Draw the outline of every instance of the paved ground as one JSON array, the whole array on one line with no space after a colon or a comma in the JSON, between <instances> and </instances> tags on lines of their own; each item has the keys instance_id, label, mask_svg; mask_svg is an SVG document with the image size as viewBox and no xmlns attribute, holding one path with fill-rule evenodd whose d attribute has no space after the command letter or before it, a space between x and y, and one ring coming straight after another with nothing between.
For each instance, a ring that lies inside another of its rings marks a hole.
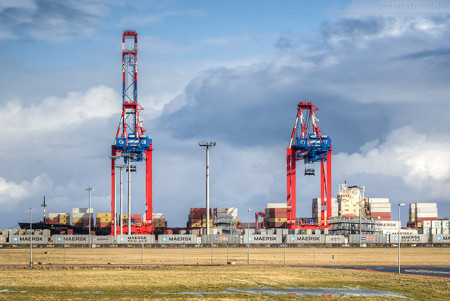
<instances>
[{"instance_id":1,"label":"paved ground","mask_svg":"<svg viewBox=\"0 0 450 301\"><path fill-rule=\"evenodd\" d=\"M401 274L408 274L417 275L430 276L450 278L450 266L401 266ZM373 271L380 272L398 273L398 266L321 266L323 267L341 269L352 269Z\"/></svg>"}]
</instances>

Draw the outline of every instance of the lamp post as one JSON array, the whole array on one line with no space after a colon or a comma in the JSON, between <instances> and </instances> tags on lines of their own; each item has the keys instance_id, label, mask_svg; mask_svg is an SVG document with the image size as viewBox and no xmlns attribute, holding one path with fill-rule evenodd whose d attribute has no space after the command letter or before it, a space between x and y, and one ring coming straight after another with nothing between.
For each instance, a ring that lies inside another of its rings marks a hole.
<instances>
[{"instance_id":1,"label":"lamp post","mask_svg":"<svg viewBox=\"0 0 450 301\"><path fill-rule=\"evenodd\" d=\"M248 222L247 233L248 249L248 265L250 262L250 242L249 238L250 228L250 215L251 209L248 209Z\"/></svg>"},{"instance_id":2,"label":"lamp post","mask_svg":"<svg viewBox=\"0 0 450 301\"><path fill-rule=\"evenodd\" d=\"M91 247L91 213L91 191L94 190L93 188L89 186L89 187L84 190L87 190L89 194L89 204L88 208L89 220L89 247Z\"/></svg>"},{"instance_id":3,"label":"lamp post","mask_svg":"<svg viewBox=\"0 0 450 301\"><path fill-rule=\"evenodd\" d=\"M399 222L398 231L397 238L398 236L398 272L399 276L401 274L400 267L401 266L400 261L401 263L400 257L400 253L401 237L400 233L401 229L400 210L400 207L403 206L405 206L405 203L399 203L398 206L398 218Z\"/></svg>"},{"instance_id":4,"label":"lamp post","mask_svg":"<svg viewBox=\"0 0 450 301\"><path fill-rule=\"evenodd\" d=\"M206 234L209 235L210 233L209 222L210 224L209 207L209 148L214 147L216 146L216 142L208 142L204 141L206 142L198 142L199 146L201 147L205 147L206 149L206 225Z\"/></svg>"},{"instance_id":5,"label":"lamp post","mask_svg":"<svg viewBox=\"0 0 450 301\"><path fill-rule=\"evenodd\" d=\"M32 258L32 237L33 239L32 230L32 208L30 208L30 233L31 231L30 236L31 236L30 241L30 267L34 266L33 265Z\"/></svg>"}]
</instances>

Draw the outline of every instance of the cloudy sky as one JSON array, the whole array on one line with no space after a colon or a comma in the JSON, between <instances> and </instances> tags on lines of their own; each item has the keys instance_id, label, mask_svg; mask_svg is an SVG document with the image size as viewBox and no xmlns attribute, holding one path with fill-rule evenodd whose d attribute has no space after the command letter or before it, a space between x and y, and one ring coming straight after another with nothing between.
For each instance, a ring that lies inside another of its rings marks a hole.
<instances>
[{"instance_id":1,"label":"cloudy sky","mask_svg":"<svg viewBox=\"0 0 450 301\"><path fill-rule=\"evenodd\" d=\"M109 157L121 111L121 34L126 29L137 30L139 37L139 100L143 107L144 126L153 140L154 212L163 212L170 226L185 226L189 207L203 207L205 202L204 151L196 144L202 140L215 140L218 146L211 150L211 207L238 207L240 219L247 221L247 209L262 211L267 202L284 202L286 198L285 155L296 113L296 104L305 99L317 104L320 129L333 139L333 196L344 181L351 185L364 185L367 197L389 197L392 203L437 202L440 217L450 216L450 17L450 1L304 1L296 0L276 1L107 1L7 0L0 3L0 127L1 151L0 180L0 228L9 228L29 219L29 207L33 208L34 222L42 219L41 203L45 194L48 204L47 212L71 212L72 207L88 207L88 185L93 186L92 201L95 212L108 212L110 207ZM298 177L298 216L311 216L311 199L320 196L319 177ZM139 173L133 175L133 214L144 213L144 167L138 165ZM402 212L404 222L408 213L406 208Z\"/></svg>"}]
</instances>

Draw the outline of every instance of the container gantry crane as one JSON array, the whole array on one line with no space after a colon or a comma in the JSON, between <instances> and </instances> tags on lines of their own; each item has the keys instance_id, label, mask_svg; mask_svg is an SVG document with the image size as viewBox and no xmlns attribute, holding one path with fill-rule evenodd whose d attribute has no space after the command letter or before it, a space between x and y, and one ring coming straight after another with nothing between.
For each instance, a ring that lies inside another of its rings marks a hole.
<instances>
[{"instance_id":1,"label":"container gantry crane","mask_svg":"<svg viewBox=\"0 0 450 301\"><path fill-rule=\"evenodd\" d=\"M139 113L144 108L138 103L137 90L137 33L134 31L124 31L122 38L122 112L114 143L111 148L111 222L111 231L112 235L120 233L126 227L122 224L116 227L117 223L115 185L115 179L116 161L123 159L123 166L127 166L128 176L130 182L130 172L136 171L136 167L129 164L132 162L145 162L145 189L146 211L144 224L138 225L131 225L131 214L130 187L128 193L129 202L128 207L128 223L127 234L151 234L154 230L152 222L152 140L145 134L145 130L142 125L142 120Z\"/></svg>"},{"instance_id":2,"label":"container gantry crane","mask_svg":"<svg viewBox=\"0 0 450 301\"><path fill-rule=\"evenodd\" d=\"M305 170L304 175L315 175L314 163L320 162L321 173L320 177L321 187L321 216L317 226L326 227L328 218L331 217L331 154L332 149L331 144L331 140L328 136L321 133L315 113L318 109L313 103L304 101L298 103L298 109L296 119L287 150L287 204L288 208L287 219L287 225L288 229L294 229L299 228L296 222L296 161L303 160L305 164Z\"/></svg>"},{"instance_id":3,"label":"container gantry crane","mask_svg":"<svg viewBox=\"0 0 450 301\"><path fill-rule=\"evenodd\" d=\"M255 229L258 229L259 228L258 223L258 216L261 216L262 218L262 229L263 229L267 228L265 226L265 221L266 213L264 212L255 212Z\"/></svg>"}]
</instances>

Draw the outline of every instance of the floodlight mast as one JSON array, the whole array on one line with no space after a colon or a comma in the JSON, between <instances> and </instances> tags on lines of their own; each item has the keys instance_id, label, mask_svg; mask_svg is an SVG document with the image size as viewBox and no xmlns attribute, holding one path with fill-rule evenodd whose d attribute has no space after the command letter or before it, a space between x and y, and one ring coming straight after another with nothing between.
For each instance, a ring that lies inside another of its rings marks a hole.
<instances>
[{"instance_id":1,"label":"floodlight mast","mask_svg":"<svg viewBox=\"0 0 450 301\"><path fill-rule=\"evenodd\" d=\"M210 212L209 205L209 148L214 147L216 146L216 142L210 142L204 141L198 143L200 147L205 147L206 149L206 234L209 235L210 233L210 221L209 210Z\"/></svg>"}]
</instances>

